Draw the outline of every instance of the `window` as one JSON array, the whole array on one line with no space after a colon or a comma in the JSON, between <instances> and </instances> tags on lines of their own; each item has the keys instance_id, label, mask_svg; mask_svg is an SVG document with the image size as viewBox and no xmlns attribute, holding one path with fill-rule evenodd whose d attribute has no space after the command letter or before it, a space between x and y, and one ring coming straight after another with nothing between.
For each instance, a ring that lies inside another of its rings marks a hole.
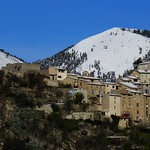
<instances>
[{"instance_id":1,"label":"window","mask_svg":"<svg viewBox=\"0 0 150 150\"><path fill-rule=\"evenodd\" d=\"M146 88L145 93L148 93L148 90Z\"/></svg>"},{"instance_id":2,"label":"window","mask_svg":"<svg viewBox=\"0 0 150 150\"><path fill-rule=\"evenodd\" d=\"M94 94L94 90L92 88L92 94Z\"/></svg>"},{"instance_id":3,"label":"window","mask_svg":"<svg viewBox=\"0 0 150 150\"><path fill-rule=\"evenodd\" d=\"M116 106L114 106L114 109L116 109Z\"/></svg>"},{"instance_id":4,"label":"window","mask_svg":"<svg viewBox=\"0 0 150 150\"><path fill-rule=\"evenodd\" d=\"M148 118L148 109L146 109L146 118Z\"/></svg>"},{"instance_id":5,"label":"window","mask_svg":"<svg viewBox=\"0 0 150 150\"><path fill-rule=\"evenodd\" d=\"M82 86L82 81L80 81L80 86Z\"/></svg>"},{"instance_id":6,"label":"window","mask_svg":"<svg viewBox=\"0 0 150 150\"><path fill-rule=\"evenodd\" d=\"M139 111L137 109L137 114L139 114Z\"/></svg>"},{"instance_id":7,"label":"window","mask_svg":"<svg viewBox=\"0 0 150 150\"><path fill-rule=\"evenodd\" d=\"M114 85L111 87L114 88Z\"/></svg>"},{"instance_id":8,"label":"window","mask_svg":"<svg viewBox=\"0 0 150 150\"><path fill-rule=\"evenodd\" d=\"M62 76L58 76L58 78L62 78Z\"/></svg>"},{"instance_id":9,"label":"window","mask_svg":"<svg viewBox=\"0 0 150 150\"><path fill-rule=\"evenodd\" d=\"M137 103L137 107L139 107L139 103Z\"/></svg>"},{"instance_id":10,"label":"window","mask_svg":"<svg viewBox=\"0 0 150 150\"><path fill-rule=\"evenodd\" d=\"M137 79L134 79L134 82L137 82Z\"/></svg>"},{"instance_id":11,"label":"window","mask_svg":"<svg viewBox=\"0 0 150 150\"><path fill-rule=\"evenodd\" d=\"M61 73L65 72L65 70L59 69L58 72L62 72Z\"/></svg>"}]
</instances>

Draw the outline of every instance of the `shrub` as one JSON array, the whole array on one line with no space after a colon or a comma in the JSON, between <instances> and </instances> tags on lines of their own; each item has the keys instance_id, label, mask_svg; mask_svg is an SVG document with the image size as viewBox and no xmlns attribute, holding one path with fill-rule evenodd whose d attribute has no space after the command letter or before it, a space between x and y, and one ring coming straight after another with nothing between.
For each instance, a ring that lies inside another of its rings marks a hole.
<instances>
[{"instance_id":1,"label":"shrub","mask_svg":"<svg viewBox=\"0 0 150 150\"><path fill-rule=\"evenodd\" d=\"M76 92L78 93L75 93L74 97L75 96L74 102L75 101L76 104L81 104L83 99L84 99L84 95L80 92Z\"/></svg>"},{"instance_id":2,"label":"shrub","mask_svg":"<svg viewBox=\"0 0 150 150\"><path fill-rule=\"evenodd\" d=\"M63 127L65 131L72 132L78 130L79 130L79 126L78 125L79 121L78 120L70 119L71 120L66 119L64 120L63 121Z\"/></svg>"},{"instance_id":3,"label":"shrub","mask_svg":"<svg viewBox=\"0 0 150 150\"><path fill-rule=\"evenodd\" d=\"M27 148L25 143L26 142L20 139L14 138L13 139L9 137L7 139L6 137L6 141L5 139L3 150L27 150Z\"/></svg>"},{"instance_id":4,"label":"shrub","mask_svg":"<svg viewBox=\"0 0 150 150\"><path fill-rule=\"evenodd\" d=\"M68 113L70 113L73 109L72 101L71 100L67 100L65 103L65 108Z\"/></svg>"},{"instance_id":5,"label":"shrub","mask_svg":"<svg viewBox=\"0 0 150 150\"><path fill-rule=\"evenodd\" d=\"M61 89L57 89L56 88L55 93L57 97L62 97L63 95L63 93Z\"/></svg>"},{"instance_id":6,"label":"shrub","mask_svg":"<svg viewBox=\"0 0 150 150\"><path fill-rule=\"evenodd\" d=\"M53 110L53 112L60 112L60 109L58 105L54 103L52 103L51 106Z\"/></svg>"},{"instance_id":7,"label":"shrub","mask_svg":"<svg viewBox=\"0 0 150 150\"><path fill-rule=\"evenodd\" d=\"M16 103L17 106L26 108L29 107L33 108L34 107L34 103L30 98L29 100L28 96L23 93L19 93L18 95L14 95L14 99Z\"/></svg>"}]
</instances>

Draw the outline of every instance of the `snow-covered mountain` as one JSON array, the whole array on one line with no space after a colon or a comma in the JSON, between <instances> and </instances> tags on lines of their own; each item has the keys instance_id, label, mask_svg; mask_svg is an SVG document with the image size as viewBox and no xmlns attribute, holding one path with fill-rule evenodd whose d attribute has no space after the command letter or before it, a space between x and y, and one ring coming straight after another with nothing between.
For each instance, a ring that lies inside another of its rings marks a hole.
<instances>
[{"instance_id":1,"label":"snow-covered mountain","mask_svg":"<svg viewBox=\"0 0 150 150\"><path fill-rule=\"evenodd\" d=\"M51 57L44 60L42 60L37 62L42 64L42 67L46 67L50 65L58 66L67 68L70 72L77 73L81 73L85 70L89 71L92 75L99 76L103 77L103 73L107 74L108 72L112 74L113 72L113 75L115 71L116 76L121 75L123 74L125 70L129 69L129 70L133 68L133 62L139 58L140 57L142 58L149 52L150 48L150 40L149 35L145 34L146 30L142 31L135 29L113 28L102 33L92 36L81 41L74 46L72 46Z\"/></svg>"},{"instance_id":2,"label":"snow-covered mountain","mask_svg":"<svg viewBox=\"0 0 150 150\"><path fill-rule=\"evenodd\" d=\"M17 58L14 56L6 52L3 51L5 50L0 50L0 69L5 66L7 65L5 64L12 63L10 64L17 63L23 63L23 61L18 58Z\"/></svg>"}]
</instances>

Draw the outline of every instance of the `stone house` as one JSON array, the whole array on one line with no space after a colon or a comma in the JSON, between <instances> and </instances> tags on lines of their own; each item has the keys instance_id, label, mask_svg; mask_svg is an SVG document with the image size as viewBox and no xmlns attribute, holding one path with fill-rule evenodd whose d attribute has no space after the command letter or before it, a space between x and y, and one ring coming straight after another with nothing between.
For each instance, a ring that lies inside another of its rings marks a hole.
<instances>
[{"instance_id":1,"label":"stone house","mask_svg":"<svg viewBox=\"0 0 150 150\"><path fill-rule=\"evenodd\" d=\"M150 70L150 62L146 62L138 64L138 68L137 66L138 69L146 70Z\"/></svg>"},{"instance_id":2,"label":"stone house","mask_svg":"<svg viewBox=\"0 0 150 150\"><path fill-rule=\"evenodd\" d=\"M22 77L25 75L23 74L29 72L33 71L37 73L39 73L43 75L48 76L48 72L46 70L42 70L41 71L40 66L39 64L35 64L21 63L15 63L13 64L8 64L4 67L1 69L6 73L11 73L17 75L18 77Z\"/></svg>"},{"instance_id":3,"label":"stone house","mask_svg":"<svg viewBox=\"0 0 150 150\"><path fill-rule=\"evenodd\" d=\"M72 87L77 88L78 88L78 83L77 85L78 79L78 78L77 74L67 74L67 76L62 82L65 84L70 84Z\"/></svg>"},{"instance_id":4,"label":"stone house","mask_svg":"<svg viewBox=\"0 0 150 150\"><path fill-rule=\"evenodd\" d=\"M133 76L138 77L140 82L145 83L150 83L150 70L137 69L135 70L130 74Z\"/></svg>"},{"instance_id":5,"label":"stone house","mask_svg":"<svg viewBox=\"0 0 150 150\"><path fill-rule=\"evenodd\" d=\"M145 94L149 94L150 96L150 83L146 83L136 82L134 84L138 86L139 87L141 92Z\"/></svg>"},{"instance_id":6,"label":"stone house","mask_svg":"<svg viewBox=\"0 0 150 150\"><path fill-rule=\"evenodd\" d=\"M136 92L132 93L131 93L127 95L122 95L121 99L122 103L122 108L121 113L124 114L129 115L130 119L131 119L133 124L138 125L136 124L141 125L150 125L150 96L147 95L143 95L143 93L139 93Z\"/></svg>"},{"instance_id":7,"label":"stone house","mask_svg":"<svg viewBox=\"0 0 150 150\"><path fill-rule=\"evenodd\" d=\"M106 86L105 87L104 93L106 94L110 93L114 90L118 90L119 89L119 85L115 83L107 82L102 83Z\"/></svg>"},{"instance_id":8,"label":"stone house","mask_svg":"<svg viewBox=\"0 0 150 150\"><path fill-rule=\"evenodd\" d=\"M105 115L105 116L110 117L112 116L110 115L115 115L120 116L121 114L121 95L119 94L111 94L107 93L109 94L104 94L103 99L103 104L102 102L103 107L103 111Z\"/></svg>"},{"instance_id":9,"label":"stone house","mask_svg":"<svg viewBox=\"0 0 150 150\"><path fill-rule=\"evenodd\" d=\"M87 82L87 85L88 97L99 97L104 94L104 89L105 85L99 82L100 83Z\"/></svg>"},{"instance_id":10,"label":"stone house","mask_svg":"<svg viewBox=\"0 0 150 150\"><path fill-rule=\"evenodd\" d=\"M63 68L55 67L49 67L48 71L50 79L53 80L62 81L67 78L67 70Z\"/></svg>"}]
</instances>

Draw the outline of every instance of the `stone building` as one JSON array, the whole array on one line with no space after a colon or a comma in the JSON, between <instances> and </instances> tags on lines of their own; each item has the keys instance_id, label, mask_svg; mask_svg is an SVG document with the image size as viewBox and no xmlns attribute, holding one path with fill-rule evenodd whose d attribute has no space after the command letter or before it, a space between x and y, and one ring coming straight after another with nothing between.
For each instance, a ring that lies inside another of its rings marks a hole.
<instances>
[{"instance_id":1,"label":"stone building","mask_svg":"<svg viewBox=\"0 0 150 150\"><path fill-rule=\"evenodd\" d=\"M8 64L4 67L1 69L6 73L11 73L17 75L18 77L22 77L25 75L23 74L29 72L33 71L37 73L39 73L43 75L48 76L48 72L46 70L42 70L41 71L40 66L39 64L35 64L21 63L16 63L14 64Z\"/></svg>"},{"instance_id":2,"label":"stone building","mask_svg":"<svg viewBox=\"0 0 150 150\"><path fill-rule=\"evenodd\" d=\"M70 84L72 87L77 88L78 88L78 83L77 85L78 79L78 78L77 74L67 74L67 77L62 81L66 86L66 84Z\"/></svg>"},{"instance_id":3,"label":"stone building","mask_svg":"<svg viewBox=\"0 0 150 150\"><path fill-rule=\"evenodd\" d=\"M63 68L57 67L49 67L49 69L48 70L50 79L53 80L62 81L67 78L67 70Z\"/></svg>"},{"instance_id":4,"label":"stone building","mask_svg":"<svg viewBox=\"0 0 150 150\"><path fill-rule=\"evenodd\" d=\"M146 62L138 64L138 68L137 66L138 69L146 70L150 70L150 62Z\"/></svg>"},{"instance_id":5,"label":"stone building","mask_svg":"<svg viewBox=\"0 0 150 150\"><path fill-rule=\"evenodd\" d=\"M143 95L143 93L133 92L131 93L126 95L122 95L121 99L122 105L122 111L121 109L122 114L125 114L129 116L132 122L132 124L139 125L150 125L150 96L146 95Z\"/></svg>"},{"instance_id":6,"label":"stone building","mask_svg":"<svg viewBox=\"0 0 150 150\"><path fill-rule=\"evenodd\" d=\"M138 77L140 82L143 83L150 83L150 70L137 69L135 70L130 74L133 76Z\"/></svg>"},{"instance_id":7,"label":"stone building","mask_svg":"<svg viewBox=\"0 0 150 150\"><path fill-rule=\"evenodd\" d=\"M105 94L103 98L103 104L102 102L103 107L103 111L105 115L106 116L110 117L111 115L115 115L120 116L121 114L121 95L119 94L111 94L107 93L109 94Z\"/></svg>"}]
</instances>

